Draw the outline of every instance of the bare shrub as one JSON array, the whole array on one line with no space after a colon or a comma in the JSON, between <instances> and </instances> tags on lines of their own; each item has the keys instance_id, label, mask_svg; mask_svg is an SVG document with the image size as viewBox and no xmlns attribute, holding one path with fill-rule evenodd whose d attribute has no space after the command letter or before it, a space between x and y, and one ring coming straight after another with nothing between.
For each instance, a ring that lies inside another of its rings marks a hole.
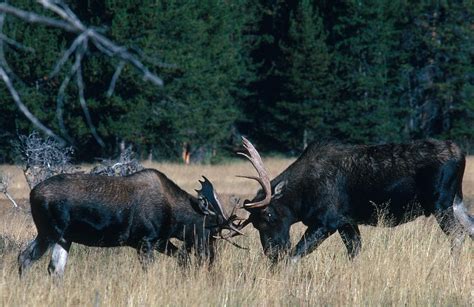
<instances>
[{"instance_id":1,"label":"bare shrub","mask_svg":"<svg viewBox=\"0 0 474 307\"><path fill-rule=\"evenodd\" d=\"M74 173L79 171L80 167L74 166L71 162L74 151L72 147L64 147L52 137L42 138L37 132L33 132L29 135L20 135L17 147L23 163L22 169L29 187L32 189L39 183L52 176L65 173ZM101 159L100 164L94 167L89 173L110 176L125 176L136 172L144 168L139 161L135 158L135 154L130 146L122 152L119 158L115 160L107 159ZM6 178L1 178L0 187L0 192L6 193L8 182Z\"/></svg>"},{"instance_id":2,"label":"bare shrub","mask_svg":"<svg viewBox=\"0 0 474 307\"><path fill-rule=\"evenodd\" d=\"M71 164L71 158L73 154L73 147L64 147L57 141L50 137L44 139L35 131L28 136L22 135L19 138L18 148L21 154L24 165L23 166L23 171L28 184L31 189L39 183L50 177L58 174L75 172L78 168Z\"/></svg>"},{"instance_id":3,"label":"bare shrub","mask_svg":"<svg viewBox=\"0 0 474 307\"><path fill-rule=\"evenodd\" d=\"M119 158L115 160L105 159L100 159L100 164L94 167L90 172L91 174L95 174L107 176L126 176L141 170L144 168L140 161L135 158L135 154L131 147L127 147L121 154Z\"/></svg>"}]
</instances>

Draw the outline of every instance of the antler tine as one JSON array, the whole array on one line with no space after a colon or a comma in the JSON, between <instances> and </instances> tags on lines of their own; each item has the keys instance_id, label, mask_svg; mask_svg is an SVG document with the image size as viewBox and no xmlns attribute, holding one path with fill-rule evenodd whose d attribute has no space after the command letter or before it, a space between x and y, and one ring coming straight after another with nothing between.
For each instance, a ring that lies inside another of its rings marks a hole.
<instances>
[{"instance_id":1,"label":"antler tine","mask_svg":"<svg viewBox=\"0 0 474 307\"><path fill-rule=\"evenodd\" d=\"M230 236L232 237L238 235L244 235L243 231L242 233L240 229L236 228L233 224L229 224L229 227L231 231L235 232L235 235L234 233Z\"/></svg>"},{"instance_id":2,"label":"antler tine","mask_svg":"<svg viewBox=\"0 0 474 307\"><path fill-rule=\"evenodd\" d=\"M238 223L237 226L234 222L238 220L243 220L234 214L235 208L232 212L229 217L225 214L225 210L223 208L215 191L211 182L203 175L203 181L199 180L202 186L201 190L196 190L198 193L208 200L209 204L212 208L212 211L209 211L210 214L218 216L222 219L218 221L216 226L219 228L219 235L213 237L218 238L227 239L239 235L243 235L240 225L244 223ZM226 236L221 233L225 229L230 230L230 234Z\"/></svg>"},{"instance_id":3,"label":"antler tine","mask_svg":"<svg viewBox=\"0 0 474 307\"><path fill-rule=\"evenodd\" d=\"M218 239L222 239L226 242L227 242L236 247L240 249L247 250L249 250L249 248L240 246L240 245L234 242L229 240L229 237L215 237L214 235L214 238Z\"/></svg>"},{"instance_id":4,"label":"antler tine","mask_svg":"<svg viewBox=\"0 0 474 307\"><path fill-rule=\"evenodd\" d=\"M249 140L242 136L243 147L247 150L248 154L243 152L237 153L245 157L249 160L256 170L258 174L258 177L250 176L237 176L241 177L255 180L259 182L263 189L265 194L265 198L261 201L257 202L244 204L244 208L259 208L266 207L270 203L271 199L271 185L268 173L258 152Z\"/></svg>"},{"instance_id":5,"label":"antler tine","mask_svg":"<svg viewBox=\"0 0 474 307\"><path fill-rule=\"evenodd\" d=\"M227 239L240 235L245 235L242 231L235 227L234 225L230 224L226 229L230 230L229 234L227 235L223 235L224 228L219 231L219 236L214 236L214 238Z\"/></svg>"},{"instance_id":6,"label":"antler tine","mask_svg":"<svg viewBox=\"0 0 474 307\"><path fill-rule=\"evenodd\" d=\"M203 177L203 181L199 180L200 184L201 184L202 188L198 193L202 193L209 201L209 202L213 208L213 210L216 215L220 215L223 219L227 221L228 219L216 193L212 184L204 175Z\"/></svg>"},{"instance_id":7,"label":"antler tine","mask_svg":"<svg viewBox=\"0 0 474 307\"><path fill-rule=\"evenodd\" d=\"M250 160L251 160L251 157L245 153L243 152L237 152L237 154L245 157Z\"/></svg>"},{"instance_id":8,"label":"antler tine","mask_svg":"<svg viewBox=\"0 0 474 307\"><path fill-rule=\"evenodd\" d=\"M244 148L247 150L248 154L247 154L243 152L238 152L237 154L241 155L247 158L252 164L257 171L260 176L264 176L268 177L268 174L266 170L263 166L263 163L260 155L251 142L244 137L242 137L243 143Z\"/></svg>"},{"instance_id":9,"label":"antler tine","mask_svg":"<svg viewBox=\"0 0 474 307\"><path fill-rule=\"evenodd\" d=\"M240 235L245 235L241 230L247 226L250 222L248 219L238 219L244 221L239 223L238 225L230 224L231 225L230 229L231 231L228 236L223 236L221 232L220 237L220 238L227 239Z\"/></svg>"},{"instance_id":10,"label":"antler tine","mask_svg":"<svg viewBox=\"0 0 474 307\"><path fill-rule=\"evenodd\" d=\"M261 184L260 185L264 186L265 184L264 180L260 177L252 176L239 175L237 176L236 177L249 179L257 181L257 182Z\"/></svg>"}]
</instances>

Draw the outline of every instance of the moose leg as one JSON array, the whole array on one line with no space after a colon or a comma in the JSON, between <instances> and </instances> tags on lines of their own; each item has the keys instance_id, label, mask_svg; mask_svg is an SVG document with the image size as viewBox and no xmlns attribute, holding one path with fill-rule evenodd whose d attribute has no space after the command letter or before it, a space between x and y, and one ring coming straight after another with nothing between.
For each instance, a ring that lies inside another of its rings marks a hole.
<instances>
[{"instance_id":1,"label":"moose leg","mask_svg":"<svg viewBox=\"0 0 474 307\"><path fill-rule=\"evenodd\" d=\"M210 251L212 247L208 239L199 237L200 238L196 238L195 248L195 252L198 264L202 265L209 261L209 263L212 262L214 257L213 252L211 253Z\"/></svg>"},{"instance_id":2,"label":"moose leg","mask_svg":"<svg viewBox=\"0 0 474 307\"><path fill-rule=\"evenodd\" d=\"M337 229L342 239L345 246L346 246L349 257L353 259L357 256L360 251L362 245L360 232L357 225L346 224L341 227Z\"/></svg>"},{"instance_id":3,"label":"moose leg","mask_svg":"<svg viewBox=\"0 0 474 307\"><path fill-rule=\"evenodd\" d=\"M463 166L461 170L456 162L448 162L443 166L439 172L438 177L439 178L436 184L436 197L434 204L435 216L441 228L451 239L451 250L454 255L459 254L461 246L464 240L465 232L462 225L455 214L455 209L462 207L462 185Z\"/></svg>"},{"instance_id":4,"label":"moose leg","mask_svg":"<svg viewBox=\"0 0 474 307\"><path fill-rule=\"evenodd\" d=\"M50 245L49 241L42 237L38 235L18 256L19 268L19 273L20 277L26 272L33 262L41 258L48 249Z\"/></svg>"},{"instance_id":5,"label":"moose leg","mask_svg":"<svg viewBox=\"0 0 474 307\"><path fill-rule=\"evenodd\" d=\"M168 240L164 241L159 241L159 242L156 247L156 250L171 257L176 257L178 261L178 264L183 267L187 265L189 259L188 259L191 248L187 250L180 249Z\"/></svg>"},{"instance_id":6,"label":"moose leg","mask_svg":"<svg viewBox=\"0 0 474 307\"><path fill-rule=\"evenodd\" d=\"M203 229L198 229L194 231L193 230L193 234L186 237L185 244L185 248L189 256L194 248L194 254L196 258L197 265L202 265L207 263L211 263L214 259L214 252L213 247L212 238L210 238L210 234L207 230Z\"/></svg>"},{"instance_id":7,"label":"moose leg","mask_svg":"<svg viewBox=\"0 0 474 307\"><path fill-rule=\"evenodd\" d=\"M474 217L473 217L469 214L467 209L464 205L462 198L462 197L457 195L454 200L452 208L453 209L453 213L456 219L464 229L471 238L472 239L474 239ZM459 193L460 196L463 193Z\"/></svg>"},{"instance_id":8,"label":"moose leg","mask_svg":"<svg viewBox=\"0 0 474 307\"><path fill-rule=\"evenodd\" d=\"M327 238L335 232L337 228L332 229L327 227L309 227L303 236L294 248L291 253L291 260L294 262L298 261L300 258L312 252Z\"/></svg>"},{"instance_id":9,"label":"moose leg","mask_svg":"<svg viewBox=\"0 0 474 307\"><path fill-rule=\"evenodd\" d=\"M144 241L137 247L138 257L144 271L145 270L146 271L150 264L154 261L153 248L153 244L149 241Z\"/></svg>"},{"instance_id":10,"label":"moose leg","mask_svg":"<svg viewBox=\"0 0 474 307\"><path fill-rule=\"evenodd\" d=\"M214 241L213 239L209 239L209 240L205 246L205 251L206 259L208 260L209 266L212 266L215 260L215 250Z\"/></svg>"},{"instance_id":11,"label":"moose leg","mask_svg":"<svg viewBox=\"0 0 474 307\"><path fill-rule=\"evenodd\" d=\"M168 240L160 240L156 246L155 250L156 249L159 252L165 254L165 255L173 257L178 255L179 251L178 247L177 247L172 243Z\"/></svg>"},{"instance_id":12,"label":"moose leg","mask_svg":"<svg viewBox=\"0 0 474 307\"><path fill-rule=\"evenodd\" d=\"M67 242L63 240L60 241L53 246L52 256L48 267L48 271L50 275L57 277L62 277L64 273L65 268L67 261L68 253L72 242Z\"/></svg>"},{"instance_id":13,"label":"moose leg","mask_svg":"<svg viewBox=\"0 0 474 307\"><path fill-rule=\"evenodd\" d=\"M454 215L452 208L451 207L443 211L436 213L435 217L440 227L445 234L451 238L451 251L454 256L456 256L459 254L466 235L462 227L457 220Z\"/></svg>"},{"instance_id":14,"label":"moose leg","mask_svg":"<svg viewBox=\"0 0 474 307\"><path fill-rule=\"evenodd\" d=\"M187 237L184 241L184 244L182 248L178 250L177 255L178 264L183 268L190 264L191 258L192 253L194 244L194 240L189 240Z\"/></svg>"}]
</instances>

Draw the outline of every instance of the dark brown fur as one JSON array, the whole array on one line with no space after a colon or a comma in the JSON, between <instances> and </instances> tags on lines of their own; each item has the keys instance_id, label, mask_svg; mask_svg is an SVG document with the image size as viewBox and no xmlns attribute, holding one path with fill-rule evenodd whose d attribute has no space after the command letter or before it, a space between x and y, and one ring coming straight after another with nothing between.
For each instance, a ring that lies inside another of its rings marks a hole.
<instances>
[{"instance_id":1,"label":"dark brown fur","mask_svg":"<svg viewBox=\"0 0 474 307\"><path fill-rule=\"evenodd\" d=\"M289 249L289 229L292 224L302 221L308 228L304 236L290 253L293 257L298 258L313 251L322 241L337 230L340 234L352 258L358 253L361 245L360 233L357 224L377 225L382 212L388 224L394 226L411 220L423 214L427 216L434 214L444 232L454 234L459 225L453 214L452 206L454 201L462 201L462 180L465 164L465 156L458 146L449 141L423 140L404 144L364 145L312 145L291 165L272 181L272 199L269 205L263 209L249 209L251 222L259 231L262 244L265 251L275 261L280 253ZM264 198L261 190L253 201ZM282 191L275 194L276 186Z\"/></svg>"},{"instance_id":2,"label":"dark brown fur","mask_svg":"<svg viewBox=\"0 0 474 307\"><path fill-rule=\"evenodd\" d=\"M162 173L152 169L147 169L125 177L112 177L84 174L63 174L52 177L37 185L30 193L31 212L38 231L37 238L19 255L20 274L44 254L49 247L54 245L57 250L57 259L66 256L72 242L86 245L103 247L128 246L137 249L140 261L145 265L153 259L153 249L169 255L176 256L180 254L177 247L168 240L175 238L183 241L188 253L194 247L199 258L208 258L212 262L214 255L212 235L219 230L208 226L216 224L215 217L205 216L200 207L200 200L184 191ZM49 272L63 274L64 266L60 260L55 260L54 255L49 267Z\"/></svg>"}]
</instances>

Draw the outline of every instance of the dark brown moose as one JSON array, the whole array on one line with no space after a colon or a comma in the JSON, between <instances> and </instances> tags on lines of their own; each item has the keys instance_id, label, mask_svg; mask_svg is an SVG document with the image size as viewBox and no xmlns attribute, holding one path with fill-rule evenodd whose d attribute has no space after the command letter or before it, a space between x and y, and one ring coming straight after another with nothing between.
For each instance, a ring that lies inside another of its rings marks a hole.
<instances>
[{"instance_id":1,"label":"dark brown moose","mask_svg":"<svg viewBox=\"0 0 474 307\"><path fill-rule=\"evenodd\" d=\"M259 176L254 177L263 187L252 201L245 200L244 207L250 214L248 219L240 225L240 229L251 222L258 231L265 254L275 262L285 255L289 255L293 261L314 251L318 245L336 231L340 234L350 257L356 256L361 248L361 238L358 225L377 225L382 214L391 227L410 221L421 215L429 216L434 215L442 230L452 237L452 247L458 249L464 238L466 230L472 238L474 234L473 221L463 204L462 182L465 165L465 156L458 146L449 141L425 140L402 144L391 144L367 146L363 145L320 145L314 144L308 147L300 157L283 172L271 181L258 153L250 142L244 138L244 146L248 152L247 157L257 169ZM308 227L304 235L294 248L290 250L290 226L297 222L301 222Z\"/></svg>"},{"instance_id":2,"label":"dark brown moose","mask_svg":"<svg viewBox=\"0 0 474 307\"><path fill-rule=\"evenodd\" d=\"M238 231L234 226L235 216L226 217L210 182L205 178L201 183L202 189L198 191L198 198L186 193L162 173L152 169L146 169L125 177L113 177L85 174L63 174L54 176L37 185L30 194L31 213L38 232L37 237L19 255L19 271L20 275L45 253L50 247L54 248L48 269L49 273L55 275L63 275L69 250L72 242L90 246L106 247L129 246L137 250L140 261L145 268L153 259L153 249L171 256L179 256L182 252L169 241L174 238L184 241L186 256L194 248L198 259L214 261L214 242L224 229L232 229Z\"/></svg>"}]
</instances>

